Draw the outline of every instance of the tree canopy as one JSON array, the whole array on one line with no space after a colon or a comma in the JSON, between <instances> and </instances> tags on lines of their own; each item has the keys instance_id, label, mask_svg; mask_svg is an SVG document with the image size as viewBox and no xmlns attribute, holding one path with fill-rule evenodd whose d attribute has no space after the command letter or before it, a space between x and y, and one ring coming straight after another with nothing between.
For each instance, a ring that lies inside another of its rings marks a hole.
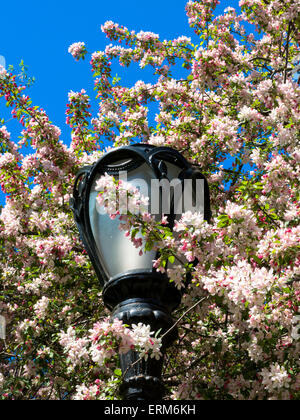
<instances>
[{"instance_id":1,"label":"tree canopy","mask_svg":"<svg viewBox=\"0 0 300 420\"><path fill-rule=\"evenodd\" d=\"M167 399L300 399L299 354L299 302L300 298L299 249L299 181L300 177L299 122L300 109L299 68L299 0L240 0L241 14L229 6L220 17L213 14L218 0L191 0L186 3L187 22L197 35L197 44L185 36L163 41L156 33L132 30L111 21L105 22L101 28L110 42L104 51L89 52L84 42L74 43L68 50L78 60L91 56L97 110L92 111L90 98L85 91L69 92L66 120L72 131L72 141L68 147L62 139L60 129L50 121L46 111L32 103L25 83L12 71L0 67L0 96L12 110L12 115L21 123L20 138L12 138L4 121L0 122L0 185L7 198L0 216L0 314L6 320L6 338L0 340L0 399L117 399L121 376L117 354L134 346L145 357L160 357L160 339L153 336L148 326L138 325L131 329L117 321L110 323L108 310L104 308L98 281L78 235L69 202L76 173L80 167L95 162L109 148L141 142L172 147L178 150L207 177L211 194L212 220L208 223L196 214L186 213L176 225L174 234L158 223L130 215L124 228L134 241L136 229L142 226L147 250L158 244L162 251L160 259L153 263L157 270L164 271L168 259L184 257L189 263L181 270L168 270L170 280L181 287L186 271L191 271L192 280L174 317L179 320L179 338L168 351L163 378L168 390ZM151 84L138 80L130 88L112 73L112 66L116 59L123 68L138 63L141 69L151 67L155 78ZM23 156L21 148L28 144L34 152ZM153 105L157 111L154 118L150 119ZM251 34L247 29L249 24L256 28ZM178 67L183 77L175 77ZM196 258L199 263L191 269Z\"/></svg>"}]
</instances>

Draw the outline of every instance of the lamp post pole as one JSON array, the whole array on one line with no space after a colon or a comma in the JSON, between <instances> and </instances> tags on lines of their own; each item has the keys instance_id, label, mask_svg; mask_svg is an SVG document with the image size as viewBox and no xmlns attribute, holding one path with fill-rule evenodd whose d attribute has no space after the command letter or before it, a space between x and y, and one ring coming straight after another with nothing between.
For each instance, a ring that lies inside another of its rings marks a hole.
<instances>
[{"instance_id":1,"label":"lamp post pole","mask_svg":"<svg viewBox=\"0 0 300 420\"><path fill-rule=\"evenodd\" d=\"M170 148L138 144L134 146L121 147L106 154L93 165L80 170L75 181L73 196L70 203L82 241L93 265L103 291L104 304L111 312L111 319L117 319L128 325L142 323L150 326L152 331L159 331L163 335L162 344L162 355L177 337L177 329L173 327L172 311L180 305L182 293L171 283L167 275L156 271L153 267L153 260L159 258L159 251L150 251L141 257L130 241L120 231L118 218L112 220L98 208L96 203L97 191L95 187L96 181L105 173L118 177L120 173L126 172L128 181L135 186L137 180L150 188L153 180L178 180L169 200L170 210L167 223L172 231L175 220L183 214L182 197L185 192L185 180L193 180L192 186L187 192L195 198L200 191L202 198L193 210L203 213L204 219L208 220L210 216L209 191L206 179L198 170L194 170L179 152ZM163 357L159 360L149 358L141 360L137 352L131 351L124 355L120 355L120 362L124 380L119 390L124 400L159 400L163 398L164 388L161 378L163 363ZM160 189L156 198L151 195L151 200L155 201L161 211L156 220L162 220L164 200ZM201 181L200 190L197 192L197 180Z\"/></svg>"},{"instance_id":2,"label":"lamp post pole","mask_svg":"<svg viewBox=\"0 0 300 420\"><path fill-rule=\"evenodd\" d=\"M112 309L112 319L116 318L129 325L141 323L151 326L151 331L161 331L161 335L171 330L163 339L162 344L162 355L168 347L177 338L177 329L172 329L173 323L171 315L172 308L176 307L180 302L181 295L175 288L171 287L168 278L157 273L144 274L144 275L126 275L114 282L107 284L103 291L104 304ZM138 353L134 351L130 351L124 355L120 355L120 362L123 375L123 383L121 387L121 393L124 399L145 400L158 400L162 399L164 392L164 387L161 379L161 375L163 364L163 356L158 360L149 358L147 361L140 359Z\"/></svg>"}]
</instances>

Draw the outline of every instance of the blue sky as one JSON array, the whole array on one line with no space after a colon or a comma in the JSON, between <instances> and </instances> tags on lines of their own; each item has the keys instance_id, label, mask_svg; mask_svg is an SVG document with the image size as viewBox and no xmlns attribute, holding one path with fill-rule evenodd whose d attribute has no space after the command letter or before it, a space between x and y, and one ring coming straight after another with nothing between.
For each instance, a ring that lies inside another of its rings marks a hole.
<instances>
[{"instance_id":1,"label":"blue sky","mask_svg":"<svg viewBox=\"0 0 300 420\"><path fill-rule=\"evenodd\" d=\"M160 35L160 39L172 39L182 35L191 36L196 44L193 32L189 27L185 11L186 0L153 0L149 1L133 0L116 0L112 1L94 0L54 0L50 1L34 0L16 0L12 2L3 1L0 8L1 12L0 29L0 55L7 65L13 65L17 71L21 59L28 67L29 76L34 76L36 80L28 92L29 96L33 99L33 104L38 105L45 109L53 123L61 127L63 143L69 144L70 138L70 131L65 122L65 114L68 92L84 89L93 97L93 80L88 58L84 61L76 62L68 52L69 45L75 42L81 41L85 42L89 53L99 50L103 50L109 42L101 31L100 27L106 20L111 20L136 31L151 31ZM137 66L119 72L125 82L129 85L140 79L151 82L151 73L147 70L139 71ZM5 118L8 131L17 137L19 128L11 118L4 102L0 100L0 117ZM223 0L218 7L217 14L221 13L227 6L238 7L238 1ZM0 192L0 205L4 202Z\"/></svg>"}]
</instances>

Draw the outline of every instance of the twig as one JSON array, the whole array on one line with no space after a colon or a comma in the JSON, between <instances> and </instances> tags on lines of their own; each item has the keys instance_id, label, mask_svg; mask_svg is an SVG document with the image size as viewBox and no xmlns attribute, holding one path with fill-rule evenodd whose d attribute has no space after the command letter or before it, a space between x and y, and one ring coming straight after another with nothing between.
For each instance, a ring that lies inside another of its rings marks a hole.
<instances>
[{"instance_id":1,"label":"twig","mask_svg":"<svg viewBox=\"0 0 300 420\"><path fill-rule=\"evenodd\" d=\"M289 43L291 31L291 22L289 22L287 37L286 46L286 51L285 64L284 79L284 83L286 83L287 75L288 60L289 54Z\"/></svg>"},{"instance_id":2,"label":"twig","mask_svg":"<svg viewBox=\"0 0 300 420\"><path fill-rule=\"evenodd\" d=\"M200 357L195 359L189 366L185 368L175 372L174 374L169 374L164 376L164 379L173 378L171 377L178 376L180 374L188 371L198 364L201 360L205 359L209 354L210 353L205 353L204 355L200 356Z\"/></svg>"},{"instance_id":3,"label":"twig","mask_svg":"<svg viewBox=\"0 0 300 420\"><path fill-rule=\"evenodd\" d=\"M205 300L209 297L206 296L204 297L198 301L191 307L186 311L184 313L165 333L161 336L161 340L162 339L174 329L181 321L186 315L194 309Z\"/></svg>"}]
</instances>

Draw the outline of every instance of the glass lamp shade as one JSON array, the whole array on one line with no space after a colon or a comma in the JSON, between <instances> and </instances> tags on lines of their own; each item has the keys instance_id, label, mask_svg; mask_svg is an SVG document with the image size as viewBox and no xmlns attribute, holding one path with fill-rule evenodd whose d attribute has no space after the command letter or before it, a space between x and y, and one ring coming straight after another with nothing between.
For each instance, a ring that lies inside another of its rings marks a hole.
<instances>
[{"instance_id":1,"label":"glass lamp shade","mask_svg":"<svg viewBox=\"0 0 300 420\"><path fill-rule=\"evenodd\" d=\"M192 210L202 213L205 220L210 217L208 184L199 171L195 171L179 152L167 147L156 147L142 144L118 148L106 154L92 166L83 168L78 174L75 183L73 197L71 205L81 237L102 286L112 283L121 277L137 278L139 275L147 273L153 277L155 273L152 262L159 256L157 251L147 251L140 255L140 249L136 248L128 237L119 228L120 221L118 216L114 219L110 218L104 208L100 206L96 198L99 193L96 188L96 184L100 177L107 173L117 179L124 179L129 183L140 190L141 194L149 197L149 205L148 212L154 215L159 222L164 214L168 217L169 226L172 230L175 220L180 218L182 213L186 210L184 206L186 201L195 202L195 194L201 195ZM196 192L195 179L203 180ZM193 182L184 182L189 179ZM139 237L143 238L140 232Z\"/></svg>"},{"instance_id":2,"label":"glass lamp shade","mask_svg":"<svg viewBox=\"0 0 300 420\"><path fill-rule=\"evenodd\" d=\"M135 247L129 238L124 235L124 232L119 229L119 218L111 220L109 216L105 213L105 209L98 204L96 200L98 192L95 188L97 177L92 186L89 199L89 216L92 232L95 239L98 257L102 262L102 266L108 278L112 278L125 272L133 270L152 270L153 261L156 257L156 251L149 251L139 255L140 250ZM155 174L146 163L142 163L139 167L127 172L127 180L132 186L137 187L144 196L148 197L148 190L151 194L151 181L155 179ZM151 213L151 208L159 210L160 206L160 197L156 194L150 195L148 208L148 212ZM168 173L172 175L172 178L177 178L182 169L167 163ZM162 216L161 210L154 215L158 222ZM118 180L118 174L113 175ZM144 238L139 233L137 237Z\"/></svg>"}]
</instances>

